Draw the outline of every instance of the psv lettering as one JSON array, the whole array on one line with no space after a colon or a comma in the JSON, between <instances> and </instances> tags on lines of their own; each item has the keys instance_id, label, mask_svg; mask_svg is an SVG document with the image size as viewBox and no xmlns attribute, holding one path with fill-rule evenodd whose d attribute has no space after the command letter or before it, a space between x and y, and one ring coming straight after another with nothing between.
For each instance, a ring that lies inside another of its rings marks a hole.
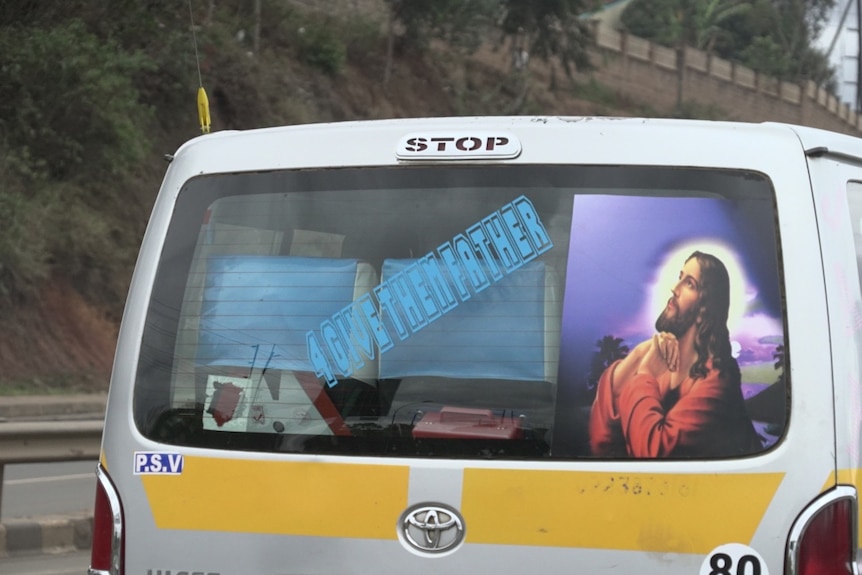
<instances>
[{"instance_id":1,"label":"psv lettering","mask_svg":"<svg viewBox=\"0 0 862 575\"><path fill-rule=\"evenodd\" d=\"M159 474L178 475L182 473L184 464L184 459L183 455L178 453L156 452L134 452L134 475L149 474Z\"/></svg>"}]
</instances>

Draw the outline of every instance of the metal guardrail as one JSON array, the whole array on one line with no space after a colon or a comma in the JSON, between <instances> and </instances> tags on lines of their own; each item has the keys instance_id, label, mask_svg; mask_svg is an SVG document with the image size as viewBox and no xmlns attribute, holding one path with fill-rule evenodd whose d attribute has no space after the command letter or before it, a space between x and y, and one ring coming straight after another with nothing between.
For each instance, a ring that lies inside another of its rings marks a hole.
<instances>
[{"instance_id":1,"label":"metal guardrail","mask_svg":"<svg viewBox=\"0 0 862 575\"><path fill-rule=\"evenodd\" d=\"M83 420L81 421L33 421L9 422L0 424L0 501L2 501L2 490L4 470L6 464L35 463L66 461L95 460L99 459L103 424L102 420Z\"/></svg>"}]
</instances>

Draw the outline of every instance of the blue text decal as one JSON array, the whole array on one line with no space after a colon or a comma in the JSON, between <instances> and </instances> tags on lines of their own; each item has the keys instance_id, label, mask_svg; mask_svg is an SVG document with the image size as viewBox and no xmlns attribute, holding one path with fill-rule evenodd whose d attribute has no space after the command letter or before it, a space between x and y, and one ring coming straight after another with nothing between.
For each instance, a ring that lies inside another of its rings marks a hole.
<instances>
[{"instance_id":1,"label":"blue text decal","mask_svg":"<svg viewBox=\"0 0 862 575\"><path fill-rule=\"evenodd\" d=\"M336 373L349 377L362 363L360 354L373 361L376 349L382 354L472 297L552 248L553 244L531 201L524 196L520 196L417 260L414 264L384 281L373 290L373 296L365 295L321 323L321 329L308 331L306 337L308 358L317 375L333 387L337 382ZM384 316L388 319L395 333L382 321Z\"/></svg>"}]
</instances>

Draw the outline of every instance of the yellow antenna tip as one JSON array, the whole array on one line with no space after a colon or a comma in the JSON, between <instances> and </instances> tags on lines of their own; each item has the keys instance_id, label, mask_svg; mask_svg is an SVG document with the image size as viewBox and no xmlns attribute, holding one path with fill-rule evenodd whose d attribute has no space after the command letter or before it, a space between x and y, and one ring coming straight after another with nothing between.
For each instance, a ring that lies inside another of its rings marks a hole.
<instances>
[{"instance_id":1,"label":"yellow antenna tip","mask_svg":"<svg viewBox=\"0 0 862 575\"><path fill-rule=\"evenodd\" d=\"M198 90L197 97L197 104L200 124L202 133L210 133L211 120L210 115L208 98L205 90L202 85Z\"/></svg>"}]
</instances>

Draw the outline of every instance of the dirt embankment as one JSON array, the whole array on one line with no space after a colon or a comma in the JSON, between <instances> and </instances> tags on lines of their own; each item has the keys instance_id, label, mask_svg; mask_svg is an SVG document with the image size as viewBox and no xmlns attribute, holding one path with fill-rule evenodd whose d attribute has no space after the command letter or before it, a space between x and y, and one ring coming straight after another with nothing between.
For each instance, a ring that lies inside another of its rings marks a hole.
<instances>
[{"instance_id":1,"label":"dirt embankment","mask_svg":"<svg viewBox=\"0 0 862 575\"><path fill-rule=\"evenodd\" d=\"M326 121L393 117L525 113L556 115L625 115L625 111L578 99L571 88L549 89L551 85L568 83L564 78L552 79L548 67L536 64L527 91L513 90L506 55L485 51L468 61L443 64L444 58L430 61L397 61L388 87L382 87L380 70L372 71L350 68L338 77L295 78L294 94L305 94L307 110L313 121ZM104 308L89 302L69 281L53 280L27 302L3 310L0 314L0 393L45 393L54 391L103 392L108 388L121 310ZM214 126L218 130L219 115L227 111L213 108ZM236 129L244 126L222 126Z\"/></svg>"},{"instance_id":2,"label":"dirt embankment","mask_svg":"<svg viewBox=\"0 0 862 575\"><path fill-rule=\"evenodd\" d=\"M119 323L110 319L107 312L87 302L73 287L62 282L55 282L43 288L37 297L6 311L0 319L0 327L4 335L0 340L0 386L7 386L11 389L36 393L62 389L81 392L99 392L107 390Z\"/></svg>"}]
</instances>

